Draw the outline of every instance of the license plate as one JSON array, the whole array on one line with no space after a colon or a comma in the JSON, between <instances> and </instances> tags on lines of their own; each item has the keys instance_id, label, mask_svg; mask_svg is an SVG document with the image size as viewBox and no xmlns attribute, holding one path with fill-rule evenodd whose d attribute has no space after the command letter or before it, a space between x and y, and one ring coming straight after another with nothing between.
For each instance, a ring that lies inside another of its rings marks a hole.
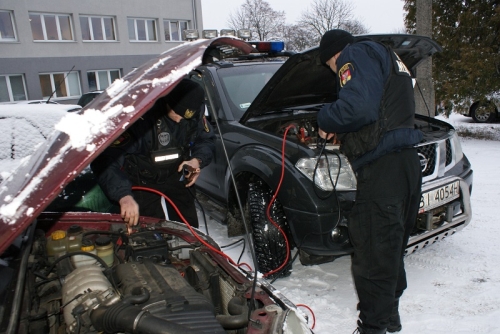
<instances>
[{"instance_id":1,"label":"license plate","mask_svg":"<svg viewBox=\"0 0 500 334\"><path fill-rule=\"evenodd\" d=\"M441 205L449 202L454 199L459 197L460 194L459 181L456 181L443 186L429 191L422 194L419 211L419 213L425 212Z\"/></svg>"}]
</instances>

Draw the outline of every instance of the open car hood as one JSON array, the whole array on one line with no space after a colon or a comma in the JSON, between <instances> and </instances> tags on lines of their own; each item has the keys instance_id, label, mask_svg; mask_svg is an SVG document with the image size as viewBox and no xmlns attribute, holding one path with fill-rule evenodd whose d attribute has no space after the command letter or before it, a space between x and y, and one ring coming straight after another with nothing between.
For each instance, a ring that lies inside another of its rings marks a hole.
<instances>
[{"instance_id":1,"label":"open car hood","mask_svg":"<svg viewBox=\"0 0 500 334\"><path fill-rule=\"evenodd\" d=\"M148 110L159 97L167 95L187 73L202 63L202 58L206 50L210 50L218 46L227 45L237 49L242 53L247 54L255 50L251 46L242 40L226 37L216 39L187 42L160 55L118 80L83 109L78 112L65 115L56 126L57 131L28 160L23 162L0 186L0 255L54 199L66 185L70 182L122 133Z\"/></svg>"},{"instance_id":2,"label":"open car hood","mask_svg":"<svg viewBox=\"0 0 500 334\"><path fill-rule=\"evenodd\" d=\"M243 124L248 119L274 111L301 106L329 103L336 99L336 83L335 74L325 65L319 61L319 46L292 56L283 64L258 95L240 120ZM421 62L435 53L442 51L441 47L429 37L415 35L397 34L389 34L385 35L371 35L355 36L356 39L368 38L383 43L392 47L413 74L416 68Z\"/></svg>"}]
</instances>

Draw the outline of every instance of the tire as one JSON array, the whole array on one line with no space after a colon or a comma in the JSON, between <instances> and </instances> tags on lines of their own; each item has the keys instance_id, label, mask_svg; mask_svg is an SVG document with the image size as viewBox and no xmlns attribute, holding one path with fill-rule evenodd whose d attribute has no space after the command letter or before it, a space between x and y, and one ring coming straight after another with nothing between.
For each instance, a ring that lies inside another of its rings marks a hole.
<instances>
[{"instance_id":1,"label":"tire","mask_svg":"<svg viewBox=\"0 0 500 334\"><path fill-rule=\"evenodd\" d=\"M253 231L253 238L258 267L258 271L265 274L281 266L285 260L287 255L287 251L284 237L276 227L267 219L266 212L270 201L273 195L272 191L261 181L249 184L248 197L247 199L249 220ZM276 199L271 208L270 213L271 217L287 235L288 239L290 234L283 207ZM266 276L268 278L282 277L289 276L291 272L290 254L289 253L288 264L278 273Z\"/></svg>"},{"instance_id":2,"label":"tire","mask_svg":"<svg viewBox=\"0 0 500 334\"><path fill-rule=\"evenodd\" d=\"M491 122L495 120L497 111L495 105L491 102L476 102L471 106L470 111L471 116L475 122L480 123L487 123Z\"/></svg>"}]
</instances>

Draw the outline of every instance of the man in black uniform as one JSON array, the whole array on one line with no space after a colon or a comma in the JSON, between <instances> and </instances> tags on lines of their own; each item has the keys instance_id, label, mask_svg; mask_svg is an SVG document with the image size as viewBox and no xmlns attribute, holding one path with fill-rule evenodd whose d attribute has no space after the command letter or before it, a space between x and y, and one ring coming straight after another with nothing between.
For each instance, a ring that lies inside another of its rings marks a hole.
<instances>
[{"instance_id":1,"label":"man in black uniform","mask_svg":"<svg viewBox=\"0 0 500 334\"><path fill-rule=\"evenodd\" d=\"M91 165L99 184L108 198L112 201L119 203L122 217L129 226L137 225L140 214L146 216L165 218L159 195L145 191L132 191L133 186L152 188L164 194L173 201L187 221L194 227L198 227L198 220L194 202L194 192L189 189L195 182L199 175L200 170L211 162L215 148L215 136L211 127L204 117L204 90L198 83L184 78L167 96L157 100L155 104L142 118L137 121L117 140L100 155ZM168 216L170 220L182 221L177 213L167 201Z\"/></svg>"},{"instance_id":2,"label":"man in black uniform","mask_svg":"<svg viewBox=\"0 0 500 334\"><path fill-rule=\"evenodd\" d=\"M341 142L341 150L348 158L357 176L357 190L356 201L349 217L349 232L354 251L352 258L352 273L359 300L358 333L378 334L398 331L402 328L398 311L399 299L407 285L403 257L410 233L415 223L420 200L421 186L421 169L415 145L421 141L422 133L414 128L415 105L411 75L405 65L390 48L368 39L355 40L351 34L342 30L331 30L324 34L320 43L320 60L338 75L338 100L323 107L318 114L319 135L329 140L336 132Z\"/></svg>"}]
</instances>

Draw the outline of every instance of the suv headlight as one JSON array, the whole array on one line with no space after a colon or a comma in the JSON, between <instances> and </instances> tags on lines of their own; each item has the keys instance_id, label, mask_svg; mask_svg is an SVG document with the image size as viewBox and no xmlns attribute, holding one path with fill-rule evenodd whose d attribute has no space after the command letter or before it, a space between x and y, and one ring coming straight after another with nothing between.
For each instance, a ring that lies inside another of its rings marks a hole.
<instances>
[{"instance_id":1,"label":"suv headlight","mask_svg":"<svg viewBox=\"0 0 500 334\"><path fill-rule=\"evenodd\" d=\"M463 157L463 152L461 146L461 145L458 134L455 132L454 132L451 140L453 149L454 159L455 162L459 162Z\"/></svg>"},{"instance_id":2,"label":"suv headlight","mask_svg":"<svg viewBox=\"0 0 500 334\"><path fill-rule=\"evenodd\" d=\"M297 169L309 179L312 181L314 180L316 186L325 191L331 191L334 189L333 185L335 184L335 189L339 191L356 190L356 178L350 164L345 156L341 154L337 155L327 153L326 158L323 154L320 158L318 163L318 157L312 158L301 158L295 165ZM318 165L316 169L316 164Z\"/></svg>"}]
</instances>

